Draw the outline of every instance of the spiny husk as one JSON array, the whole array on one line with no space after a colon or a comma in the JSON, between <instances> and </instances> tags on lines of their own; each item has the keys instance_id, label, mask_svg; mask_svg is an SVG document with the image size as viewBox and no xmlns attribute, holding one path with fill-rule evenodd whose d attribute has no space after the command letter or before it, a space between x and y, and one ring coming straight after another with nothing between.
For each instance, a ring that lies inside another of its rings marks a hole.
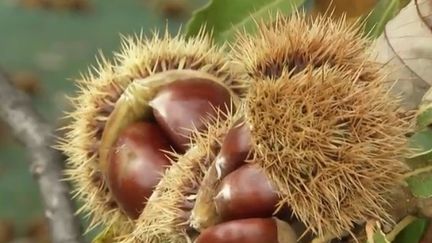
<instances>
[{"instance_id":1,"label":"spiny husk","mask_svg":"<svg viewBox=\"0 0 432 243\"><path fill-rule=\"evenodd\" d=\"M404 116L399 107L398 99L391 96L384 84L385 75L379 72L374 74L375 79L363 80L360 76L366 67L359 65L356 70L348 70L325 63L318 68L312 64L297 74L283 72L278 79L268 78L256 79L250 88L248 96L245 100L246 120L252 127L254 161L262 168L280 193L280 205L288 204L295 215L316 235L332 234L338 236L351 231L355 224L369 218L391 223L392 219L388 212L391 192L397 188L407 168L403 162L403 154L407 152L405 134L412 129L412 116Z\"/></svg>"},{"instance_id":2,"label":"spiny husk","mask_svg":"<svg viewBox=\"0 0 432 243\"><path fill-rule=\"evenodd\" d=\"M187 229L191 229L189 217L181 207L188 200L193 201L205 175L213 163L216 155L221 145L222 140L227 131L239 120L239 117L241 108L237 107L237 112L225 114L219 111L217 116L209 120L207 128L204 133L195 131L193 138L192 147L183 155L177 155L173 164L164 174L164 176L155 189L139 219L136 222L136 226L133 233L120 237L121 242L139 242L158 243L162 242L179 243L192 242L193 235Z\"/></svg>"},{"instance_id":3,"label":"spiny husk","mask_svg":"<svg viewBox=\"0 0 432 243\"><path fill-rule=\"evenodd\" d=\"M190 69L205 72L217 78L235 91L240 91L243 85L242 78L226 58L222 50L212 45L210 38L202 34L195 38L185 39L179 35L171 36L166 33L161 38L156 32L151 38L135 37L125 37L122 43L122 50L115 54L115 58L111 63L102 56L99 60L99 66L77 81L79 89L77 97L72 98L74 109L68 116L74 120L66 128L67 132L59 147L69 157L66 172L66 178L73 184L75 196L85 203L79 211L91 216L90 229L101 224L112 229L110 233L115 234L131 230L133 226L133 221L129 219L119 210L102 178L102 174L99 165L98 151L106 123L115 107L117 101L128 86L136 80L143 79L154 74L170 70Z\"/></svg>"},{"instance_id":4,"label":"spiny husk","mask_svg":"<svg viewBox=\"0 0 432 243\"><path fill-rule=\"evenodd\" d=\"M232 56L233 60L243 67L252 79L269 77L274 78L278 78L284 71L289 72L298 72L302 70L307 66L311 66L318 68L325 64L340 68L344 68L356 72L361 64L363 68L359 78L362 80L368 80L378 78L374 76L377 71L378 66L373 63L369 57L370 53L367 51L369 47L369 41L361 36L362 32L361 23L357 22L348 24L343 17L336 21L333 20L327 16L319 16L313 19L306 17L304 13L296 13L290 16L277 15L271 25L262 23L258 24L258 32L254 35L243 33L239 33L236 43L233 46Z\"/></svg>"},{"instance_id":5,"label":"spiny husk","mask_svg":"<svg viewBox=\"0 0 432 243\"><path fill-rule=\"evenodd\" d=\"M291 205L295 214L317 235L329 234L338 235L350 230L354 222L361 222L366 216L391 221L385 209L387 205L387 192L391 191L400 178L401 173L406 169L400 161L405 149L405 135L411 127L410 117L400 117L398 99L389 96L382 65L378 65L371 57L370 42L362 36L361 22L346 24L344 17L336 21L324 15L310 20L301 12L288 17L277 15L271 25L259 23L257 35L240 34L233 48L233 59L242 66L249 75L253 86L246 101L246 117L253 127L253 138L257 157L254 161L259 161L283 196L281 203Z\"/></svg>"}]
</instances>

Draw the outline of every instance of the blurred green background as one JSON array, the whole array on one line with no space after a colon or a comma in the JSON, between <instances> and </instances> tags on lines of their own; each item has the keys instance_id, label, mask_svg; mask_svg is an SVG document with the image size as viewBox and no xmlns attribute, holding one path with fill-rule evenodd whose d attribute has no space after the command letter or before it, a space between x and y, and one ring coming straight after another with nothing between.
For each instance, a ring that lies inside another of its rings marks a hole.
<instances>
[{"instance_id":1,"label":"blurred green background","mask_svg":"<svg viewBox=\"0 0 432 243\"><path fill-rule=\"evenodd\" d=\"M71 9L66 5L47 8L39 5L42 1L13 1L1 0L0 5L0 67L7 72L18 86L31 94L36 108L49 122L58 126L64 110L68 109L65 94L72 94L74 87L72 80L79 77L80 72L85 72L90 65L95 63L95 56L100 50L109 57L112 51L119 48L121 34L130 35L142 31L147 34L153 30L163 30L169 21L169 31L176 33L183 22L188 19L190 10L200 2L172 1L168 2L137 0L105 1L90 1L81 9ZM15 237L25 237L40 234L39 241L44 243L43 234L43 213L37 187L31 176L28 166L28 155L22 147L13 140L8 132L8 128L1 124L0 135L0 242L8 242L13 230Z\"/></svg>"}]
</instances>

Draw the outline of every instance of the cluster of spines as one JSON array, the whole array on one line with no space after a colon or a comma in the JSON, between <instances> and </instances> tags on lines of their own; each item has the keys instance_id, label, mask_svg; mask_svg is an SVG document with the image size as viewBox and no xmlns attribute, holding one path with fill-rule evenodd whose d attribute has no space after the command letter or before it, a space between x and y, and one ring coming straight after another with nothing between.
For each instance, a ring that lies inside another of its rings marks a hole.
<instances>
[{"instance_id":1,"label":"cluster of spines","mask_svg":"<svg viewBox=\"0 0 432 243\"><path fill-rule=\"evenodd\" d=\"M258 80L251 86L246 102L246 119L252 126L253 147L255 153L254 160L262 167L281 195L280 205L289 205L297 218L306 225L312 233L321 236L328 234L339 236L351 231L356 223L362 223L366 219L373 219L392 224L392 217L387 213L392 190L398 186L407 167L402 162L406 149L406 133L413 127L409 117L401 117L397 99L389 95L384 85L384 77L368 80L360 80L359 75L362 71L362 66L358 67L357 72L348 71L325 64L319 68L309 66L297 74L284 73L276 80L270 78Z\"/></svg>"},{"instance_id":2,"label":"cluster of spines","mask_svg":"<svg viewBox=\"0 0 432 243\"><path fill-rule=\"evenodd\" d=\"M375 75L377 67L371 60L369 50L370 41L362 36L362 27L361 22L347 23L343 17L335 21L327 16L319 16L313 19L308 17L303 13L296 13L288 17L278 14L270 24L258 23L258 30L256 34L240 33L232 49L232 59L242 67L252 80L267 78L278 78L284 72L299 72L307 66L311 66L318 68L325 64L349 70L356 71L361 64L364 68L360 75L360 79L365 80L375 79Z\"/></svg>"},{"instance_id":3,"label":"cluster of spines","mask_svg":"<svg viewBox=\"0 0 432 243\"><path fill-rule=\"evenodd\" d=\"M113 229L115 235L130 231L133 227L133 222L125 216L117 206L102 177L98 159L99 146L107 119L113 110L116 103L128 85L137 79L141 79L156 73L174 69L191 69L206 72L214 76L231 88L241 90L244 84L227 60L220 48L215 47L208 36L201 34L194 38L186 39L180 35L172 36L166 33L161 37L156 33L150 38L137 37L124 38L121 51L116 53L114 61L109 61L101 55L98 61L99 65L91 70L78 81L78 95L71 99L75 109L66 116L72 120L69 126L64 128L67 132L59 147L69 157L66 172L66 176L75 189L73 192L75 196L85 203L79 211L87 214L91 219L89 230L100 224Z\"/></svg>"},{"instance_id":4,"label":"cluster of spines","mask_svg":"<svg viewBox=\"0 0 432 243\"><path fill-rule=\"evenodd\" d=\"M388 213L389 192L396 186L406 168L401 161L406 149L406 133L413 127L409 117L400 116L399 100L389 94L382 66L373 61L370 49L370 41L363 36L360 23L349 24L342 18L336 21L324 16L312 20L298 13L289 17L279 16L270 25L260 24L257 35L241 34L233 48L233 57L250 77L249 95L245 100L247 121L251 124L254 143L255 158L281 193L280 205L287 204L291 206L296 217L306 224L311 233L321 236L328 234L339 236L351 230L355 223L359 223L368 217L388 222L392 220Z\"/></svg>"}]
</instances>

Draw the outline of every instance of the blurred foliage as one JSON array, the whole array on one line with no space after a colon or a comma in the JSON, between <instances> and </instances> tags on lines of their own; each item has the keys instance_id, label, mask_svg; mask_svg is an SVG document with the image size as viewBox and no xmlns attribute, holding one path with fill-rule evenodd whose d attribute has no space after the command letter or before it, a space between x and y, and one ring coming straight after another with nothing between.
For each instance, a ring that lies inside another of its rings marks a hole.
<instances>
[{"instance_id":1,"label":"blurred foliage","mask_svg":"<svg viewBox=\"0 0 432 243\"><path fill-rule=\"evenodd\" d=\"M86 72L88 66L95 63L95 56L100 49L110 57L112 50L118 50L120 42L120 34L130 35L141 32L148 33L155 29L162 30L167 26L167 21L161 12L154 9L161 6L149 1L139 0L107 1L90 1L91 8L85 11L71 11L49 8L22 6L19 1L4 0L0 2L0 27L2 31L0 39L0 67L9 73L16 86L34 95L33 102L39 112L50 122L56 126L60 123L59 118L68 107L65 94L72 94L75 86L71 80L79 77L79 72ZM24 150L9 137L8 128L0 124L0 221L9 221L13 223L17 235L24 238L31 228L34 221L44 215L36 183L31 176L28 166L28 157ZM168 26L170 32L177 33L180 23L184 19L180 18L170 22Z\"/></svg>"},{"instance_id":2,"label":"blurred foliage","mask_svg":"<svg viewBox=\"0 0 432 243\"><path fill-rule=\"evenodd\" d=\"M402 4L400 0L379 0L376 5L371 11L370 14L366 17L366 21L365 25L367 30L370 31L369 35L376 38L380 36L385 27L386 23L394 17L400 11Z\"/></svg>"},{"instance_id":3,"label":"blurred foliage","mask_svg":"<svg viewBox=\"0 0 432 243\"><path fill-rule=\"evenodd\" d=\"M246 0L238 0L234 1L222 0L212 0L202 8L195 11L187 26L186 35L191 36L196 35L204 24L208 32L212 32L215 40L220 43L232 40L236 33L244 30L249 33L253 33L255 29L255 22L269 22L277 11L286 14L290 14L296 11L306 11L309 15L313 17L319 14L331 13L331 17L338 18L345 15L349 21L354 21L362 17L365 23L366 33L373 37L378 37L383 30L386 23L399 12L401 8L407 4L407 0L314 0L256 0L252 1Z\"/></svg>"},{"instance_id":4,"label":"blurred foliage","mask_svg":"<svg viewBox=\"0 0 432 243\"><path fill-rule=\"evenodd\" d=\"M414 196L415 196L419 198L428 198L432 197L432 173L430 172L424 172L426 173L421 173L411 177L407 178L407 182Z\"/></svg>"},{"instance_id":5,"label":"blurred foliage","mask_svg":"<svg viewBox=\"0 0 432 243\"><path fill-rule=\"evenodd\" d=\"M286 14L290 14L304 4L305 0L293 0L289 1L281 0L257 0L253 1L247 0L238 0L234 1L230 0L218 0L216 1L210 1L208 5L197 11L187 26L187 35L192 36L198 34L204 23L207 26L206 30L213 33L213 36L216 40L221 42L231 40L235 37L236 32L244 30L248 32L253 32L256 26L255 21L263 21L267 22L271 20L272 13L279 11Z\"/></svg>"},{"instance_id":6,"label":"blurred foliage","mask_svg":"<svg viewBox=\"0 0 432 243\"><path fill-rule=\"evenodd\" d=\"M427 220L423 219L418 219L415 221L403 230L397 237L394 242L395 243L419 242L420 239L423 231L424 231L427 225Z\"/></svg>"},{"instance_id":7,"label":"blurred foliage","mask_svg":"<svg viewBox=\"0 0 432 243\"><path fill-rule=\"evenodd\" d=\"M412 149L413 147L413 152L407 159L408 164L411 168L416 169L425 167L429 165L432 158L432 130L428 128L424 128L414 133L410 138L409 142Z\"/></svg>"},{"instance_id":8,"label":"blurred foliage","mask_svg":"<svg viewBox=\"0 0 432 243\"><path fill-rule=\"evenodd\" d=\"M389 243L389 242L386 237L384 233L380 230L376 233L375 234L373 238L373 242L367 242L370 243Z\"/></svg>"}]
</instances>

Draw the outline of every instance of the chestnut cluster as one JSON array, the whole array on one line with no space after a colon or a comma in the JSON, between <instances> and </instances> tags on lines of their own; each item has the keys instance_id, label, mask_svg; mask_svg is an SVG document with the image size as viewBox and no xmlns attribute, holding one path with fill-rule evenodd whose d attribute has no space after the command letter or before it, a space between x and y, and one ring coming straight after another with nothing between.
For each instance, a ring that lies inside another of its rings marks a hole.
<instances>
[{"instance_id":1,"label":"chestnut cluster","mask_svg":"<svg viewBox=\"0 0 432 243\"><path fill-rule=\"evenodd\" d=\"M77 109L70 115L75 119L60 147L70 157L67 175L77 189L76 195L86 202L83 209L93 215L92 227L103 223L109 236L116 242L128 243L143 242L209 242L276 243L310 242L309 238L323 239L329 237L356 236L354 224L369 219L377 220L385 226L393 218L386 209L392 199L391 191L396 188L407 169L400 159L405 155L407 141L406 132L411 130L412 122L408 116L401 116L399 103L388 92L381 66L376 64L365 51L369 45L356 27L347 28L343 21L335 22L328 17L310 21L300 14L289 17L279 16L274 25L258 25L259 35L244 35L229 54L214 46L206 35L186 39L182 36L132 40L127 40L123 50L114 63L104 62L96 75L85 76L81 93L74 101Z\"/></svg>"},{"instance_id":2,"label":"chestnut cluster","mask_svg":"<svg viewBox=\"0 0 432 243\"><path fill-rule=\"evenodd\" d=\"M137 219L144 208L147 200L151 195L166 169L174 159L170 156L171 152L182 154L188 149L190 142L190 136L193 131L202 131L207 127L206 122L219 111L225 112L229 109L231 101L231 95L228 89L212 80L203 78L188 78L176 80L162 86L149 103L153 114L150 118L132 123L122 130L109 154L105 178L117 204L131 219Z\"/></svg>"},{"instance_id":3,"label":"chestnut cluster","mask_svg":"<svg viewBox=\"0 0 432 243\"><path fill-rule=\"evenodd\" d=\"M218 184L214 204L217 214L220 219L220 223L203 230L195 241L198 243L209 243L242 242L253 243L257 242L282 243L295 242L295 233L287 223L275 217L274 213L277 209L277 204L279 200L277 192L261 169L254 164L251 151L251 132L246 122L240 122L228 131L224 139L220 150L214 161L214 165L217 175ZM280 213L281 218L287 219L287 210L281 210L285 213Z\"/></svg>"},{"instance_id":4,"label":"chestnut cluster","mask_svg":"<svg viewBox=\"0 0 432 243\"><path fill-rule=\"evenodd\" d=\"M136 121L128 125L122 130L109 154L105 178L117 204L129 218L136 219L140 216L155 188L161 179L165 170L175 161L172 152L182 155L189 149L192 132L204 132L214 116L219 112L228 113L232 96L227 88L210 79L198 78L187 78L173 81L162 86L148 104L151 108L152 116L140 121ZM206 229L197 229L202 231L196 239L196 243L213 242L267 242L271 243L292 242L296 235L287 223L274 215L279 199L277 192L261 169L253 162L251 147L251 132L247 122L239 121L230 129L226 133L212 164L215 168L218 184L213 202L218 218L217 222ZM188 216L196 203L192 200L191 205L183 208Z\"/></svg>"}]
</instances>

